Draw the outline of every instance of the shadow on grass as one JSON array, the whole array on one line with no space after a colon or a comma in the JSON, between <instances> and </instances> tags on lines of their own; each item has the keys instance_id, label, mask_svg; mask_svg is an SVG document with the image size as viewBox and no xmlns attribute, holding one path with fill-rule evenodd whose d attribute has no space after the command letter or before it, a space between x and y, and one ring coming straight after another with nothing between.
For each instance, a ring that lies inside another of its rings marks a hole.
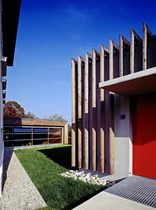
<instances>
[{"instance_id":1,"label":"shadow on grass","mask_svg":"<svg viewBox=\"0 0 156 210\"><path fill-rule=\"evenodd\" d=\"M101 192L106 188L104 186L103 188L95 192L80 199L78 201L74 202L67 206L61 209L62 210L70 210L74 208L75 208L80 205L94 196Z\"/></svg>"},{"instance_id":2,"label":"shadow on grass","mask_svg":"<svg viewBox=\"0 0 156 210\"><path fill-rule=\"evenodd\" d=\"M67 169L71 169L71 148L70 146L68 147L63 147L55 148L45 149L37 150L40 152L44 154L44 155L52 160L61 166L62 166ZM73 199L73 202L70 201L65 207L60 209L61 210L70 210L81 204L92 197L105 189L105 187L99 186L94 188L96 188L96 190L94 190L94 192L90 189L91 190L90 193L89 194L82 197L79 200L75 201ZM74 170L76 169L75 167ZM85 182L84 185L86 184ZM79 190L78 188L77 190ZM92 191L92 194L91 192Z\"/></svg>"},{"instance_id":3,"label":"shadow on grass","mask_svg":"<svg viewBox=\"0 0 156 210\"><path fill-rule=\"evenodd\" d=\"M45 149L37 150L42 153L49 158L58 164L62 166L67 169L71 169L71 146L67 147L61 147L57 148Z\"/></svg>"}]
</instances>

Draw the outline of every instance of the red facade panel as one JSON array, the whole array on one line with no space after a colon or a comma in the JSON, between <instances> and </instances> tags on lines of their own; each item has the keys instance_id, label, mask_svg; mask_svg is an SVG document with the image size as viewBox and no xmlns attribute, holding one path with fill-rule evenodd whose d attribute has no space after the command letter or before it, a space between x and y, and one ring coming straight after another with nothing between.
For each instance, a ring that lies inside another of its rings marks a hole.
<instances>
[{"instance_id":1,"label":"red facade panel","mask_svg":"<svg viewBox=\"0 0 156 210\"><path fill-rule=\"evenodd\" d=\"M136 102L136 106L134 111L133 136L133 174L151 178L156 178L156 93L152 93L154 94L142 95L137 97Z\"/></svg>"}]
</instances>

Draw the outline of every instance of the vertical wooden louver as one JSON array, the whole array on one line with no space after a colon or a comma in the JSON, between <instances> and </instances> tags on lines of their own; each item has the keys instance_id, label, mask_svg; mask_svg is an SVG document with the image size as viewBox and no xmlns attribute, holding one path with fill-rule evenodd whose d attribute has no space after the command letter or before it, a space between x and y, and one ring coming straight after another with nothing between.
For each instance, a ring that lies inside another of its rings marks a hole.
<instances>
[{"instance_id":1,"label":"vertical wooden louver","mask_svg":"<svg viewBox=\"0 0 156 210\"><path fill-rule=\"evenodd\" d=\"M97 147L96 130L96 53L94 49L92 52L92 104L91 121L91 128L92 136L91 143L92 147L91 152L91 167L92 171L96 171L96 153Z\"/></svg>"},{"instance_id":2,"label":"vertical wooden louver","mask_svg":"<svg viewBox=\"0 0 156 210\"><path fill-rule=\"evenodd\" d=\"M87 171L89 168L89 77L91 65L92 57L87 53L85 56L85 62L84 79L84 113L83 117L84 121L84 128L83 126L84 132L84 167Z\"/></svg>"},{"instance_id":3,"label":"vertical wooden louver","mask_svg":"<svg viewBox=\"0 0 156 210\"><path fill-rule=\"evenodd\" d=\"M130 74L130 42L124 38L124 37L120 35L120 50L119 55L120 53L119 71L119 75L122 76L129 74Z\"/></svg>"},{"instance_id":4,"label":"vertical wooden louver","mask_svg":"<svg viewBox=\"0 0 156 210\"><path fill-rule=\"evenodd\" d=\"M78 69L78 65L76 60L72 59L71 63L72 65L72 130L71 134L72 140L72 158L71 163L72 161L72 167L75 167L77 164L77 125L78 127L77 122L77 101L78 103L77 98L77 82L78 84L77 80L78 72L77 73Z\"/></svg>"},{"instance_id":5,"label":"vertical wooden louver","mask_svg":"<svg viewBox=\"0 0 156 210\"><path fill-rule=\"evenodd\" d=\"M84 144L83 139L84 135L83 134L83 117L82 119L83 113L83 105L82 107L83 101L83 90L82 92L83 88L83 83L84 67L84 59L80 57L78 57L78 168L82 168L82 162L83 146L83 142Z\"/></svg>"},{"instance_id":6,"label":"vertical wooden louver","mask_svg":"<svg viewBox=\"0 0 156 210\"><path fill-rule=\"evenodd\" d=\"M110 40L109 45L109 50L102 45L100 51L93 50L91 55L87 53L84 58L78 56L78 60L72 60L72 166L78 166L78 168L83 168L90 171L113 174L114 172L114 141L115 137L114 130L114 96L115 94L103 89L99 89L99 83L104 81L111 80L121 77L156 66L156 61L155 57L156 51L156 36L152 34L148 27L144 22L143 27L143 41L136 32L132 29L130 33L130 42L122 35L119 36L119 46L114 41Z\"/></svg>"}]
</instances>

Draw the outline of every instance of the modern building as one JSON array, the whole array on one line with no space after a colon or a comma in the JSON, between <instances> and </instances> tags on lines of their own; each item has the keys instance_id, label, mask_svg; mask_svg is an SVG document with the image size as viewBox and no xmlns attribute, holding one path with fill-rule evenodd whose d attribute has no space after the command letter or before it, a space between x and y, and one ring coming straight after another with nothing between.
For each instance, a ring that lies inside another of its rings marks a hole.
<instances>
[{"instance_id":1,"label":"modern building","mask_svg":"<svg viewBox=\"0 0 156 210\"><path fill-rule=\"evenodd\" d=\"M4 118L4 146L7 147L29 146L43 144L41 145L48 144L68 144L68 124L67 122L63 122L47 120L40 119L22 118L15 118L9 117L11 118Z\"/></svg>"},{"instance_id":2,"label":"modern building","mask_svg":"<svg viewBox=\"0 0 156 210\"><path fill-rule=\"evenodd\" d=\"M78 60L72 59L72 166L78 166L78 168L107 176L110 179L120 179L133 174L146 177L156 178L156 56L156 38L144 22L143 27L143 39L132 29L130 33L130 42L126 38L120 35L119 40L119 45L110 40L109 45L109 49L102 45L100 51L93 50L91 54L86 53L85 57L78 57Z\"/></svg>"},{"instance_id":3,"label":"modern building","mask_svg":"<svg viewBox=\"0 0 156 210\"><path fill-rule=\"evenodd\" d=\"M15 0L11 1L7 0L0 0L0 51L0 57L1 61L0 70L0 189L2 185L3 160L4 149L3 136L3 103L5 103L6 91L6 79L5 79L7 71L7 66L12 66L13 64L15 47L16 39L18 24L20 9L20 5L21 1L19 0ZM0 195L1 193L1 188L0 190Z\"/></svg>"}]
</instances>

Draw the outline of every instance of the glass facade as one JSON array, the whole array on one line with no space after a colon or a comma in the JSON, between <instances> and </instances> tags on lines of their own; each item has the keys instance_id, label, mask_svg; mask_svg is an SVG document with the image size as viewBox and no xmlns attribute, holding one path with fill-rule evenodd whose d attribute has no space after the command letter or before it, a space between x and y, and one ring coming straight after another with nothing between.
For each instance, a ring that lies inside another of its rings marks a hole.
<instances>
[{"instance_id":1,"label":"glass facade","mask_svg":"<svg viewBox=\"0 0 156 210\"><path fill-rule=\"evenodd\" d=\"M16 127L18 128L13 128L13 132L16 133L31 133L32 132L32 128L24 128L22 127L20 128Z\"/></svg>"},{"instance_id":2,"label":"glass facade","mask_svg":"<svg viewBox=\"0 0 156 210\"><path fill-rule=\"evenodd\" d=\"M4 143L5 147L24 146L36 145L43 144L47 144L62 143L63 141L63 128L61 127L15 127L7 126L9 127L4 127Z\"/></svg>"}]
</instances>

